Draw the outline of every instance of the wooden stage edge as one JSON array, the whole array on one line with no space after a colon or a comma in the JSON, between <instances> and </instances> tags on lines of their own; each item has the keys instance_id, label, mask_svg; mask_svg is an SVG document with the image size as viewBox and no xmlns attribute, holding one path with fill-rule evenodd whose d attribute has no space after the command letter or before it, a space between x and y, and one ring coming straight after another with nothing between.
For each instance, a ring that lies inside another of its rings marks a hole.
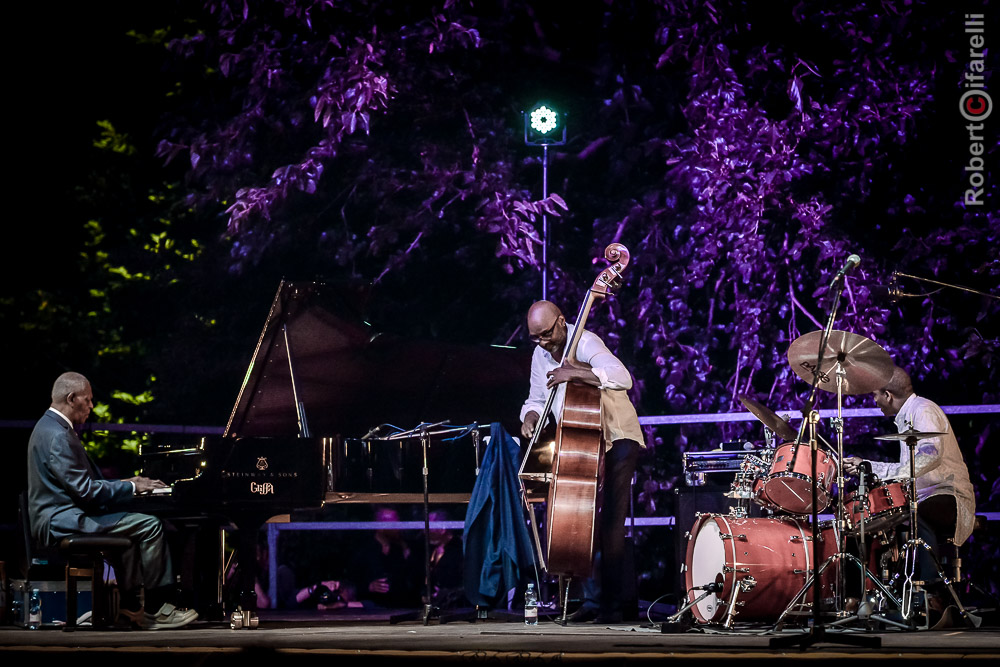
<instances>
[{"instance_id":1,"label":"wooden stage edge","mask_svg":"<svg viewBox=\"0 0 1000 667\"><path fill-rule=\"evenodd\" d=\"M887 630L874 632L824 627L821 633L809 634L804 628L771 633L767 627L739 627L730 632L702 627L679 633L664 633L661 623L643 620L615 625L572 624L564 626L545 616L537 626L526 626L514 615L478 619L471 613L463 620L453 612L446 623L433 616L427 620L411 611L412 619L399 621L400 615L350 615L333 613L289 614L261 612L259 628L233 630L226 624L198 622L180 630L156 631L78 629L70 633L54 627L33 631L10 626L0 627L0 660L5 665L28 664L13 661L46 658L58 660L125 659L142 667L247 664L247 660L301 663L336 660L337 665L396 663L404 666L449 663L547 663L614 664L657 661L705 664L707 660L770 661L804 660L843 663L855 659L937 663L946 660L995 660L1000 658L1000 625L915 631Z\"/></svg>"}]
</instances>

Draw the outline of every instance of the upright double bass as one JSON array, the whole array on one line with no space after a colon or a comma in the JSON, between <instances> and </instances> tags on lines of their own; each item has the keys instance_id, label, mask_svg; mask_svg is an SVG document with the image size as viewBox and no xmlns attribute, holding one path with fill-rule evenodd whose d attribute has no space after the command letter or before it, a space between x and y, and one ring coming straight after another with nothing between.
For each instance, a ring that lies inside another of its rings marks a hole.
<instances>
[{"instance_id":1,"label":"upright double bass","mask_svg":"<svg viewBox=\"0 0 1000 667\"><path fill-rule=\"evenodd\" d=\"M599 507L605 445L603 437L601 402L601 391L598 387L567 381L562 409L557 422L551 471L540 476L548 485L545 533L545 557L540 560L548 574L590 577L593 563L596 516ZM630 260L628 249L618 242L607 246L604 256L612 264L601 271L587 292L577 315L572 336L567 339L562 358L562 365L583 366L576 358L577 349L592 306L597 299L606 298L621 282L621 275ZM520 474L523 491L525 479L539 480L539 476L525 473L525 464L537 444L554 401L558 385L550 390L544 409L536 425L521 465Z\"/></svg>"}]
</instances>

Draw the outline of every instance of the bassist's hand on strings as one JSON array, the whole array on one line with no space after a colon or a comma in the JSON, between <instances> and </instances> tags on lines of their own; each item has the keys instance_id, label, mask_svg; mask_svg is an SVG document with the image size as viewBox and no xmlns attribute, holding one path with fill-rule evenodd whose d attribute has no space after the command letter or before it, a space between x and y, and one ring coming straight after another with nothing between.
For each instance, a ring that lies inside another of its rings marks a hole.
<instances>
[{"instance_id":1,"label":"bassist's hand on strings","mask_svg":"<svg viewBox=\"0 0 1000 667\"><path fill-rule=\"evenodd\" d=\"M547 373L548 380L546 386L550 389L562 383L573 381L594 386L600 386L602 381L588 368L583 368L564 364Z\"/></svg>"},{"instance_id":2,"label":"bassist's hand on strings","mask_svg":"<svg viewBox=\"0 0 1000 667\"><path fill-rule=\"evenodd\" d=\"M527 440L530 440L534 433L535 427L539 419L539 413L530 410L525 416L525 418L521 426L521 436Z\"/></svg>"}]
</instances>

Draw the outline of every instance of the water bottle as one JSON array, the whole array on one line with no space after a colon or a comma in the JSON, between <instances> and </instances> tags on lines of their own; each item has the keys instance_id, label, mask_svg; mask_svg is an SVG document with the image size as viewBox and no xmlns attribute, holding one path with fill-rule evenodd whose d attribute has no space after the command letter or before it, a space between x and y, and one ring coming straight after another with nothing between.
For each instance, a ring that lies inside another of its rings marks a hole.
<instances>
[{"instance_id":1,"label":"water bottle","mask_svg":"<svg viewBox=\"0 0 1000 667\"><path fill-rule=\"evenodd\" d=\"M533 583L529 583L525 594L524 613L524 620L526 625L537 625L538 618L537 596Z\"/></svg>"},{"instance_id":2,"label":"water bottle","mask_svg":"<svg viewBox=\"0 0 1000 667\"><path fill-rule=\"evenodd\" d=\"M40 627L42 622L41 601L39 589L35 588L31 593L29 602L28 625L28 629L32 630L36 630Z\"/></svg>"}]
</instances>

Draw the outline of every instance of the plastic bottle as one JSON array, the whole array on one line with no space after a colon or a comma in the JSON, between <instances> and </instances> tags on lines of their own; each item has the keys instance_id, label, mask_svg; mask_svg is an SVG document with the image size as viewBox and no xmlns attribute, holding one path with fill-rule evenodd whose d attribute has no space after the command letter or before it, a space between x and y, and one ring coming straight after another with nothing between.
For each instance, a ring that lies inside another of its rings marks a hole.
<instances>
[{"instance_id":1,"label":"plastic bottle","mask_svg":"<svg viewBox=\"0 0 1000 667\"><path fill-rule=\"evenodd\" d=\"M538 618L537 596L533 583L529 583L525 592L524 615L525 625L537 625Z\"/></svg>"},{"instance_id":2,"label":"plastic bottle","mask_svg":"<svg viewBox=\"0 0 1000 667\"><path fill-rule=\"evenodd\" d=\"M31 593L29 602L28 621L28 629L33 630L38 630L42 622L41 599L39 589L35 588Z\"/></svg>"}]
</instances>

